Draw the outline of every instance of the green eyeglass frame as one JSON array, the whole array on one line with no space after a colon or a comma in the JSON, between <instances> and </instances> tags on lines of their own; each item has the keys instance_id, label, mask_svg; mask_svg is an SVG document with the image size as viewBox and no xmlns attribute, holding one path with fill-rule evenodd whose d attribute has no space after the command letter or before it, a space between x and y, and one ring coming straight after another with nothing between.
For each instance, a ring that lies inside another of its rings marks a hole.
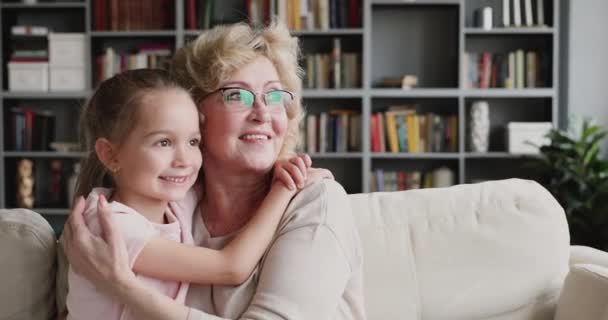
<instances>
[{"instance_id":1,"label":"green eyeglass frame","mask_svg":"<svg viewBox=\"0 0 608 320\"><path fill-rule=\"evenodd\" d=\"M223 87L216 90L215 92L220 92L222 95L224 103L228 105L233 105L244 108L250 108L254 105L256 96L259 94L247 89L239 87ZM277 89L273 89L261 94L264 102L267 107L280 107L287 108L294 99L294 95L289 91Z\"/></svg>"}]
</instances>

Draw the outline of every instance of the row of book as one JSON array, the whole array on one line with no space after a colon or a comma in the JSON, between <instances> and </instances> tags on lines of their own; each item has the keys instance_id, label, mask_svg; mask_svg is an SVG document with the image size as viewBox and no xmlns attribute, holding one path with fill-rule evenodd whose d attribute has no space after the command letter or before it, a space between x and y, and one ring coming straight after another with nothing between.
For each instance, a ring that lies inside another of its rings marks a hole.
<instances>
[{"instance_id":1,"label":"row of book","mask_svg":"<svg viewBox=\"0 0 608 320\"><path fill-rule=\"evenodd\" d=\"M51 111L45 110L42 111L29 108L11 108L9 116L10 130L7 141L9 150L20 151L43 151L50 150L50 144L54 141L55 133L55 116Z\"/></svg>"},{"instance_id":2,"label":"row of book","mask_svg":"<svg viewBox=\"0 0 608 320\"><path fill-rule=\"evenodd\" d=\"M305 56L305 65L306 75L304 81L304 87L312 89L322 89L333 88L337 89L344 88L360 88L361 84L360 61L360 55L356 53L337 53L335 52L331 54L309 54Z\"/></svg>"},{"instance_id":3,"label":"row of book","mask_svg":"<svg viewBox=\"0 0 608 320\"><path fill-rule=\"evenodd\" d=\"M394 153L403 152L412 153L435 152L458 152L458 117L455 115L441 115L433 113L417 114L415 110L415 106L390 106L386 112L381 112L373 113L370 118L371 148L372 152L390 152Z\"/></svg>"},{"instance_id":4,"label":"row of book","mask_svg":"<svg viewBox=\"0 0 608 320\"><path fill-rule=\"evenodd\" d=\"M137 46L136 53L118 53L111 47L106 48L105 53L96 57L95 67L96 83L100 82L111 77L116 74L128 70L143 68L157 68L168 69L172 55L170 46L162 43L147 43Z\"/></svg>"},{"instance_id":5,"label":"row of book","mask_svg":"<svg viewBox=\"0 0 608 320\"><path fill-rule=\"evenodd\" d=\"M291 30L297 31L319 29L324 30L332 28L356 28L361 26L361 0L294 0L284 1L279 0L271 1L271 11L276 14L279 20L285 22ZM262 22L257 18L261 15L249 15L254 23ZM265 0L259 0L256 2L262 2ZM257 0L248 0L254 2ZM272 7L274 2L274 9Z\"/></svg>"},{"instance_id":6,"label":"row of book","mask_svg":"<svg viewBox=\"0 0 608 320\"><path fill-rule=\"evenodd\" d=\"M463 55L463 69L464 83L466 88L502 88L515 89L545 87L550 85L549 81L551 72L550 67L550 58L547 54L534 51L525 51L519 48L518 50L506 53L494 53L488 52L474 53L470 52Z\"/></svg>"},{"instance_id":7,"label":"row of book","mask_svg":"<svg viewBox=\"0 0 608 320\"><path fill-rule=\"evenodd\" d=\"M93 29L97 31L108 30L116 31L141 30L153 30L174 29L175 7L175 2L172 0L156 0L152 1L146 0L93 0Z\"/></svg>"},{"instance_id":8,"label":"row of book","mask_svg":"<svg viewBox=\"0 0 608 320\"><path fill-rule=\"evenodd\" d=\"M425 188L444 187L454 184L454 174L452 170L443 167L438 169L427 171L414 170L412 171L405 171L401 170L397 171L392 170L376 169L371 172L370 188L370 192L381 192L398 191ZM445 171L448 171L447 176Z\"/></svg>"},{"instance_id":9,"label":"row of book","mask_svg":"<svg viewBox=\"0 0 608 320\"><path fill-rule=\"evenodd\" d=\"M328 112L322 112L318 114L311 114L307 115L305 127L305 134L302 135L304 144L303 150L309 153L344 152L359 152L361 149L361 114L352 110L339 109L335 109Z\"/></svg>"},{"instance_id":10,"label":"row of book","mask_svg":"<svg viewBox=\"0 0 608 320\"><path fill-rule=\"evenodd\" d=\"M520 27L524 26L528 27L539 26L546 26L545 15L545 7L544 0L502 0L502 23L504 27Z\"/></svg>"}]
</instances>

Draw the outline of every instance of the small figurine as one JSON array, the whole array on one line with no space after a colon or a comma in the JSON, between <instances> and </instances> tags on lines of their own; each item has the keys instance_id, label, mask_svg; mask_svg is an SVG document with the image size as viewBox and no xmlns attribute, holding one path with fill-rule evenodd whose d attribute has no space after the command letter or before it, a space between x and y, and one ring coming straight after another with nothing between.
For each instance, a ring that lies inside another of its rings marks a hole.
<instances>
[{"instance_id":1,"label":"small figurine","mask_svg":"<svg viewBox=\"0 0 608 320\"><path fill-rule=\"evenodd\" d=\"M16 179L17 187L17 193L16 198L17 202L17 206L23 208L34 208L34 189L33 166L33 162L28 159L21 159L17 164L17 175Z\"/></svg>"}]
</instances>

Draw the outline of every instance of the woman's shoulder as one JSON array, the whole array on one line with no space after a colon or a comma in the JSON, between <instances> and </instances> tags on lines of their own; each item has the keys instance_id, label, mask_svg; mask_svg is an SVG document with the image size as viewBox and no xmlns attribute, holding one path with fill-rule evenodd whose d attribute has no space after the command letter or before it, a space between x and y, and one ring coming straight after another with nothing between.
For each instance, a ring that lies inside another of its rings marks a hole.
<instances>
[{"instance_id":1,"label":"woman's shoulder","mask_svg":"<svg viewBox=\"0 0 608 320\"><path fill-rule=\"evenodd\" d=\"M305 226L326 225L331 228L341 225L346 221L352 220L352 211L350 205L350 201L344 189L336 180L324 179L301 190L296 194L287 208L283 217L282 226L294 228Z\"/></svg>"},{"instance_id":2,"label":"woman's shoulder","mask_svg":"<svg viewBox=\"0 0 608 320\"><path fill-rule=\"evenodd\" d=\"M303 189L293 198L284 215L280 225L278 233L283 234L304 228L309 228L314 231L320 228L324 228L333 235L333 238L342 249L349 262L353 268L359 265L361 260L361 254L359 237L355 222L353 217L353 213L349 197L343 187L337 181L326 179L313 184Z\"/></svg>"}]
</instances>

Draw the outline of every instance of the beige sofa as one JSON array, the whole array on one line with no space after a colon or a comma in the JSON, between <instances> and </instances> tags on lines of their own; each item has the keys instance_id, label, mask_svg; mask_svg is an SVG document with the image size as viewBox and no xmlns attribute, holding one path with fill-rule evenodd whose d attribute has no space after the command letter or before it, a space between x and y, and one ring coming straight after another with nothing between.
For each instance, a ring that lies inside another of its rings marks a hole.
<instances>
[{"instance_id":1,"label":"beige sofa","mask_svg":"<svg viewBox=\"0 0 608 320\"><path fill-rule=\"evenodd\" d=\"M608 254L590 248L570 246L567 225L562 208L544 188L532 181L512 179L471 185L459 185L451 188L350 195L352 208L359 230L364 251L364 274L366 306L369 319L451 319L507 319L512 320L535 319L608 319ZM0 210L0 320L54 318L57 300L61 306L61 295L55 295L56 245L51 228L41 216L28 210Z\"/></svg>"}]
</instances>

